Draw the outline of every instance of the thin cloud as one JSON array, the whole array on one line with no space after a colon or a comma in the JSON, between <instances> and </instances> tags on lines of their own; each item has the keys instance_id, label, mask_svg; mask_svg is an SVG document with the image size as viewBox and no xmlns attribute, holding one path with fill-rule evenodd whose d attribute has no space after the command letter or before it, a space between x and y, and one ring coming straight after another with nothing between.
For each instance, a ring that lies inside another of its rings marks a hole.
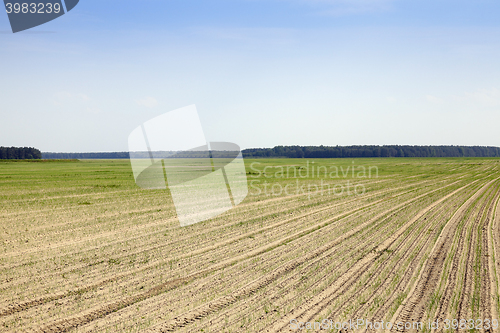
<instances>
[{"instance_id":1,"label":"thin cloud","mask_svg":"<svg viewBox=\"0 0 500 333\"><path fill-rule=\"evenodd\" d=\"M341 16L371 13L390 11L393 7L393 3L397 0L300 0L301 3L309 4L318 7L324 7L317 13L324 15Z\"/></svg>"},{"instance_id":2,"label":"thin cloud","mask_svg":"<svg viewBox=\"0 0 500 333\"><path fill-rule=\"evenodd\" d=\"M460 95L453 95L446 98L437 97L433 95L426 95L425 98L429 103L436 104L442 104L447 102L456 103L463 105L473 106L480 107L500 107L500 89L494 87L489 89L479 89L473 92L466 92Z\"/></svg>"},{"instance_id":3,"label":"thin cloud","mask_svg":"<svg viewBox=\"0 0 500 333\"><path fill-rule=\"evenodd\" d=\"M495 107L500 106L500 89L496 88L489 89L480 89L475 92L471 93L467 93L465 94L468 99L473 101L476 103L486 107Z\"/></svg>"},{"instance_id":4,"label":"thin cloud","mask_svg":"<svg viewBox=\"0 0 500 333\"><path fill-rule=\"evenodd\" d=\"M426 95L425 97L428 102L435 104L441 104L445 101L441 98L437 97L433 95Z\"/></svg>"},{"instance_id":5,"label":"thin cloud","mask_svg":"<svg viewBox=\"0 0 500 333\"><path fill-rule=\"evenodd\" d=\"M53 94L51 101L53 105L60 106L71 104L77 104L86 103L90 101L90 99L86 94L78 93L73 93L65 91L60 91Z\"/></svg>"},{"instance_id":6,"label":"thin cloud","mask_svg":"<svg viewBox=\"0 0 500 333\"><path fill-rule=\"evenodd\" d=\"M158 105L158 101L155 98L148 96L144 98L139 100L136 100L136 102L139 106L143 106L149 108L153 108L157 106Z\"/></svg>"},{"instance_id":7,"label":"thin cloud","mask_svg":"<svg viewBox=\"0 0 500 333\"><path fill-rule=\"evenodd\" d=\"M98 108L92 107L88 108L85 110L89 113L96 114L98 114L102 111Z\"/></svg>"}]
</instances>

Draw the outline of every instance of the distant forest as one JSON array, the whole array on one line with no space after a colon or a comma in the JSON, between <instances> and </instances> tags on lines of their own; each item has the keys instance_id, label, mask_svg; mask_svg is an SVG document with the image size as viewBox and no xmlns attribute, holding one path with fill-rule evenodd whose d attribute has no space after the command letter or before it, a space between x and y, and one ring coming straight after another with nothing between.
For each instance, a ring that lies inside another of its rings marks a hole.
<instances>
[{"instance_id":1,"label":"distant forest","mask_svg":"<svg viewBox=\"0 0 500 333\"><path fill-rule=\"evenodd\" d=\"M500 148L496 147L474 146L409 146L389 145L387 146L277 146L273 148L258 148L246 149L242 151L243 157L248 158L284 157L287 158L348 158L371 157L500 157ZM44 159L129 159L129 152L90 153L58 153L44 152L42 155ZM188 156L190 153L179 155L177 157L200 157L193 152L193 156ZM143 154L143 158L148 158L148 154Z\"/></svg>"},{"instance_id":2,"label":"distant forest","mask_svg":"<svg viewBox=\"0 0 500 333\"><path fill-rule=\"evenodd\" d=\"M30 147L0 147L0 159L42 159L42 153L38 149Z\"/></svg>"},{"instance_id":3,"label":"distant forest","mask_svg":"<svg viewBox=\"0 0 500 333\"><path fill-rule=\"evenodd\" d=\"M43 159L129 159L129 152L106 152L102 153L98 152L86 153L63 153L43 152L42 155Z\"/></svg>"},{"instance_id":4,"label":"distant forest","mask_svg":"<svg viewBox=\"0 0 500 333\"><path fill-rule=\"evenodd\" d=\"M277 146L273 148L265 148L247 149L243 151L244 157L252 158L263 157L313 158L348 158L371 157L500 157L500 148L496 147L470 146L407 146L390 145L386 146L290 146Z\"/></svg>"}]
</instances>

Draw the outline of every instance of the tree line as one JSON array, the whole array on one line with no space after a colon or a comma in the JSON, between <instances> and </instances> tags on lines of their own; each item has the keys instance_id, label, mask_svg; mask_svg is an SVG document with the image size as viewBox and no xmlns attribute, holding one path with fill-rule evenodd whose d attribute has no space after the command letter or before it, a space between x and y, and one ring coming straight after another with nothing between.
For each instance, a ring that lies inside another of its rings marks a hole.
<instances>
[{"instance_id":1,"label":"tree line","mask_svg":"<svg viewBox=\"0 0 500 333\"><path fill-rule=\"evenodd\" d=\"M209 151L185 151L181 152L163 151L152 151L151 153L147 152L133 152L131 157L129 152L103 152L81 153L65 153L43 152L42 155L44 159L129 159L130 157L134 159L139 158L139 159L160 158L206 158L210 157ZM233 158L237 156L239 152L229 151L222 152L212 152L213 156L217 158Z\"/></svg>"},{"instance_id":2,"label":"tree line","mask_svg":"<svg viewBox=\"0 0 500 333\"><path fill-rule=\"evenodd\" d=\"M5 147L1 146L0 149L0 159L42 159L42 153L38 149L30 147Z\"/></svg>"},{"instance_id":3,"label":"tree line","mask_svg":"<svg viewBox=\"0 0 500 333\"><path fill-rule=\"evenodd\" d=\"M102 152L80 153L61 153L47 152L43 152L42 155L44 159L129 159L129 152Z\"/></svg>"},{"instance_id":4,"label":"tree line","mask_svg":"<svg viewBox=\"0 0 500 333\"><path fill-rule=\"evenodd\" d=\"M246 149L242 151L243 157L248 158L284 157L287 158L349 158L372 157L500 157L500 148L496 147L480 146L413 146L387 145L385 146L277 146L273 148L256 148ZM76 153L58 153L44 152L42 154L44 159L128 159L130 156L128 152ZM181 154L176 154L175 157L184 158L190 157L194 158L207 157L199 152L184 152ZM149 153L145 152L140 153L134 152L132 158L149 158ZM171 152L152 152L155 157L163 157L161 153L165 153L165 157L171 157Z\"/></svg>"},{"instance_id":5,"label":"tree line","mask_svg":"<svg viewBox=\"0 0 500 333\"><path fill-rule=\"evenodd\" d=\"M411 146L388 145L384 146L277 146L273 148L256 148L243 150L243 157L248 158L271 157L306 158L349 158L372 157L500 157L500 148L496 147L478 146Z\"/></svg>"}]
</instances>

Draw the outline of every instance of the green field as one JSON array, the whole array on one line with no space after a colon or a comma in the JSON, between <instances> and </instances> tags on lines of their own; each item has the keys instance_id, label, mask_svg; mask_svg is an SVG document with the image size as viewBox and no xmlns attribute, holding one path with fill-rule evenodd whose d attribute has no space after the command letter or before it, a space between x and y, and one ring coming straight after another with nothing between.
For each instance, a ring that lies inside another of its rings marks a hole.
<instances>
[{"instance_id":1,"label":"green field","mask_svg":"<svg viewBox=\"0 0 500 333\"><path fill-rule=\"evenodd\" d=\"M497 205L500 195L500 160L495 158L373 158L367 159L245 159L250 194L239 206L215 218L187 227L180 228L169 190L143 190L135 184L129 160L35 161L0 161L0 332L40 331L45 332L137 332L141 331L228 332L289 331L291 319L298 322L358 319L398 322L460 319L489 320L492 326L499 313L500 226Z\"/></svg>"}]
</instances>

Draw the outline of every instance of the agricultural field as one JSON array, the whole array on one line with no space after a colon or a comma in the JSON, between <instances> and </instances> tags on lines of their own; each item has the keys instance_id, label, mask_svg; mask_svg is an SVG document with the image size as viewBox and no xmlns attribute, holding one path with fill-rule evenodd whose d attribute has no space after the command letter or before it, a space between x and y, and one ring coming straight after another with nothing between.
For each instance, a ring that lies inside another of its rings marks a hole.
<instances>
[{"instance_id":1,"label":"agricultural field","mask_svg":"<svg viewBox=\"0 0 500 333\"><path fill-rule=\"evenodd\" d=\"M245 159L249 194L240 205L215 218L185 227L180 227L169 190L143 190L135 184L129 160L95 160L40 162L0 162L0 332L288 332L298 328L299 323L330 322L329 331L338 332L334 324L360 320L395 324L380 330L375 326L344 327L341 331L377 332L402 331L443 332L447 321L451 331L493 332L499 316L500 228L500 160L491 158L383 158L377 159ZM423 322L424 326L396 327L396 322L407 323ZM461 321L474 319L473 328ZM429 321L439 323L439 327L427 327Z\"/></svg>"}]
</instances>

